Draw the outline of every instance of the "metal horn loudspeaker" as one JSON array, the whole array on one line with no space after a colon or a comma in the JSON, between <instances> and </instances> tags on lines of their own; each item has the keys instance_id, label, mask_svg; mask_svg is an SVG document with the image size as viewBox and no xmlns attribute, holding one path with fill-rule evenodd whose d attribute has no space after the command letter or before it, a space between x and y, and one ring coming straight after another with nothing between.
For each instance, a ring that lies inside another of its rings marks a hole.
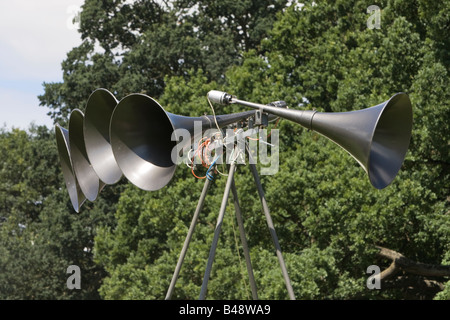
<instances>
[{"instance_id":1,"label":"metal horn loudspeaker","mask_svg":"<svg viewBox=\"0 0 450 320\"><path fill-rule=\"evenodd\" d=\"M195 123L201 124L202 132L216 127L216 120L219 127L223 127L253 116L256 111L250 111L226 115L194 117L181 116L166 112L158 102L145 94L131 94L121 100L115 108L111 119L110 130L111 144L115 159L123 174L128 180L141 189L149 191L159 190L170 182L174 174L176 167L172 160L172 150L178 145L172 138L173 132L177 129L186 129L193 138Z\"/></svg>"},{"instance_id":2,"label":"metal horn loudspeaker","mask_svg":"<svg viewBox=\"0 0 450 320\"><path fill-rule=\"evenodd\" d=\"M78 212L81 207L86 199L81 189L76 177L73 167L70 151L69 133L67 129L63 128L56 124L55 129L56 139L58 152L63 175L72 205L75 211Z\"/></svg>"},{"instance_id":3,"label":"metal horn loudspeaker","mask_svg":"<svg viewBox=\"0 0 450 320\"><path fill-rule=\"evenodd\" d=\"M121 179L122 174L113 154L110 142L110 121L114 110L119 101L108 90L100 88L94 91L89 98L86 106L84 122L84 135L86 152L92 167L98 176L100 180L109 185L116 183Z\"/></svg>"},{"instance_id":4,"label":"metal horn loudspeaker","mask_svg":"<svg viewBox=\"0 0 450 320\"><path fill-rule=\"evenodd\" d=\"M76 109L71 112L69 122L69 130L70 152L74 171L78 182L83 193L88 200L93 201L97 198L98 195L105 185L104 182L100 181L89 160L87 155L83 131L84 121L84 114L78 109Z\"/></svg>"},{"instance_id":5,"label":"metal horn loudspeaker","mask_svg":"<svg viewBox=\"0 0 450 320\"><path fill-rule=\"evenodd\" d=\"M209 100L221 104L235 103L257 109L295 122L328 138L346 150L365 170L372 185L378 189L383 189L391 183L397 174L401 167L408 149L411 135L413 119L411 101L406 93L397 93L388 100L375 106L361 110L346 112L326 113L307 110L298 110L277 108L269 106L240 100L227 93L213 90L208 93Z\"/></svg>"}]
</instances>

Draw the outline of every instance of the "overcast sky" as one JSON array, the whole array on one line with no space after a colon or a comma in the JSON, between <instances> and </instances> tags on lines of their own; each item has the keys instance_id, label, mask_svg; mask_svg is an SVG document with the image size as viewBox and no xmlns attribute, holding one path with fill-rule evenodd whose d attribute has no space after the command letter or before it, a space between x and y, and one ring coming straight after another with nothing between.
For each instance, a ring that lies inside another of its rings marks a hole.
<instances>
[{"instance_id":1,"label":"overcast sky","mask_svg":"<svg viewBox=\"0 0 450 320\"><path fill-rule=\"evenodd\" d=\"M0 0L0 128L6 124L7 128L13 127L27 129L32 121L39 125L45 125L52 127L52 121L46 114L50 109L39 106L38 95L43 94L43 82L62 82L61 62L65 59L67 52L81 43L81 38L71 21L84 1L80 0Z\"/></svg>"}]
</instances>

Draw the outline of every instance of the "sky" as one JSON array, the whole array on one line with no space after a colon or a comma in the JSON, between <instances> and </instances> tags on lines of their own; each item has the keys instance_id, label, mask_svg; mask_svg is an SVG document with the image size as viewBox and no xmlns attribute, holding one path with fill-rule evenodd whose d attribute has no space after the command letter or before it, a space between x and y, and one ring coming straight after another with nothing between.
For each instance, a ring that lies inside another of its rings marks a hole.
<instances>
[{"instance_id":1,"label":"sky","mask_svg":"<svg viewBox=\"0 0 450 320\"><path fill-rule=\"evenodd\" d=\"M53 121L46 115L49 109L39 105L38 95L44 94L43 82L62 82L62 73L61 64L70 50L81 43L81 38L76 25L72 21L85 0L0 0L0 127L27 129L31 123L53 127Z\"/></svg>"}]
</instances>

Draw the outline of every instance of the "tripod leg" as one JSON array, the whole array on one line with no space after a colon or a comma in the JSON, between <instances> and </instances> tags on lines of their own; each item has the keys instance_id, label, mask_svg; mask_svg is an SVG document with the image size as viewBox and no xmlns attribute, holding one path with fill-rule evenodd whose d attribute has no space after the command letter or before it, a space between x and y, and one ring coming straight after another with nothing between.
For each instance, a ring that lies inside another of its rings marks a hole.
<instances>
[{"instance_id":1,"label":"tripod leg","mask_svg":"<svg viewBox=\"0 0 450 320\"><path fill-rule=\"evenodd\" d=\"M276 250L276 253L279 261L283 276L285 281L289 296L291 300L295 300L295 296L290 281L282 254L277 235L273 224L268 206L265 197L264 191L262 187L256 166L253 161L250 161L250 168L254 177L255 182L258 190L259 195L262 205L267 222ZM251 157L250 152L248 157Z\"/></svg>"},{"instance_id":2,"label":"tripod leg","mask_svg":"<svg viewBox=\"0 0 450 320\"><path fill-rule=\"evenodd\" d=\"M205 198L210 186L211 182L209 179L205 179L205 183L198 203L187 235L174 272L168 291L165 298L166 300L170 300L182 265L193 234L194 230L196 226L199 214L202 210Z\"/></svg>"},{"instance_id":3,"label":"tripod leg","mask_svg":"<svg viewBox=\"0 0 450 320\"><path fill-rule=\"evenodd\" d=\"M236 167L236 163L234 161L230 167L230 168L226 185L216 226L213 241L211 247L204 277L199 298L200 301L205 299L207 287L208 283L217 246L225 212L230 191L233 180Z\"/></svg>"},{"instance_id":4,"label":"tripod leg","mask_svg":"<svg viewBox=\"0 0 450 320\"><path fill-rule=\"evenodd\" d=\"M242 216L241 210L238 199L237 191L235 185L234 180L232 181L231 190L233 195L236 214L236 218L238 223L242 245L247 267L253 299L256 300L258 299L257 291L251 262L249 250L245 234L244 226Z\"/></svg>"}]
</instances>

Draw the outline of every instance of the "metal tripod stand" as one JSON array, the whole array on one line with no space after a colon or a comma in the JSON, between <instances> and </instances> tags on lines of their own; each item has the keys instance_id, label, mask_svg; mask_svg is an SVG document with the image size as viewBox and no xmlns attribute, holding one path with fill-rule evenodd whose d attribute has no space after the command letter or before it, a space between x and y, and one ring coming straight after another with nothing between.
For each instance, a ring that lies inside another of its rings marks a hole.
<instances>
[{"instance_id":1,"label":"metal tripod stand","mask_svg":"<svg viewBox=\"0 0 450 320\"><path fill-rule=\"evenodd\" d=\"M234 160L230 165L228 176L220 209L215 229L213 240L211 247L200 293L199 300L204 300L206 296L207 288L218 242L225 213L230 192L232 191L237 221L248 273L253 300L258 300L257 291L249 251L245 234L244 226L236 188L234 180L234 176L236 169L236 163ZM254 179L270 233L276 250L276 254L279 262L289 296L291 300L295 300L295 297L282 254L277 235L275 230L257 169L252 159L251 152L247 149L250 164L250 168ZM188 248L196 225L198 220L198 216L202 209L206 196L212 181L208 178L205 183L198 203L186 238L165 299L169 300L171 297Z\"/></svg>"}]
</instances>

